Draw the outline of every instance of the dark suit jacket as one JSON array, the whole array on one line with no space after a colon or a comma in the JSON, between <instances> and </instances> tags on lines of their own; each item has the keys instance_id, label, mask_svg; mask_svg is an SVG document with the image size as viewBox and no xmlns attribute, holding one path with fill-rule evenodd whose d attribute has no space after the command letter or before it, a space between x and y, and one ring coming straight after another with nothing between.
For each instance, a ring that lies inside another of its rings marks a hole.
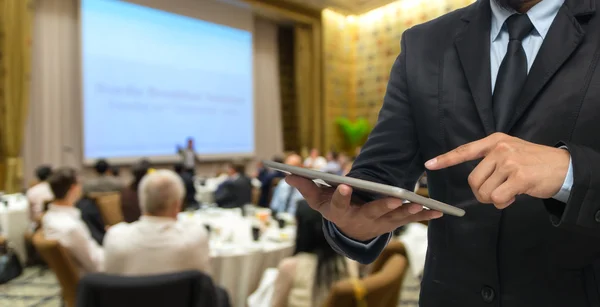
<instances>
[{"instance_id":1,"label":"dark suit jacket","mask_svg":"<svg viewBox=\"0 0 600 307\"><path fill-rule=\"evenodd\" d=\"M269 207L269 197L272 187L272 183L274 178L280 178L286 175L282 173L277 171L269 171L266 169L262 169L257 178L261 182L260 195L258 205L262 207Z\"/></svg>"},{"instance_id":2,"label":"dark suit jacket","mask_svg":"<svg viewBox=\"0 0 600 307\"><path fill-rule=\"evenodd\" d=\"M600 0L566 0L555 19L531 68L508 134L536 143L553 146L565 143L571 154L574 173L574 183L568 203L521 196L506 210L497 210L494 206L477 203L466 179L479 161L469 162L444 170L427 172L428 186L431 197L465 209L467 214L461 218L447 216L429 223L429 246L421 290L420 307L455 306L563 307L600 306L600 138L600 15L596 11L600 4ZM469 6L405 31L401 43L402 52L393 66L385 98L378 122L354 164L350 176L386 183L412 190L416 181L424 171L424 162L466 143L483 138L495 132L490 75L490 0L481 0ZM370 249L353 249L327 231L330 242L337 250L363 262L370 262L378 255L386 241Z\"/></svg>"},{"instance_id":3,"label":"dark suit jacket","mask_svg":"<svg viewBox=\"0 0 600 307\"><path fill-rule=\"evenodd\" d=\"M195 204L197 203L195 199L196 190L195 188L193 176L191 175L187 172L183 172L179 174L184 184L184 185L186 192L184 200L184 205L186 206L190 205Z\"/></svg>"},{"instance_id":4,"label":"dark suit jacket","mask_svg":"<svg viewBox=\"0 0 600 307\"><path fill-rule=\"evenodd\" d=\"M252 202L252 187L251 180L247 177L243 175L239 175L236 179L226 181L220 185L215 193L215 201L220 207L225 208L234 208L241 207Z\"/></svg>"},{"instance_id":5,"label":"dark suit jacket","mask_svg":"<svg viewBox=\"0 0 600 307\"><path fill-rule=\"evenodd\" d=\"M103 245L103 240L106 233L105 226L106 226L104 222L100 212L94 200L84 197L77 202L76 206L81 212L81 218L84 222L90 231L92 237L99 245Z\"/></svg>"},{"instance_id":6,"label":"dark suit jacket","mask_svg":"<svg viewBox=\"0 0 600 307\"><path fill-rule=\"evenodd\" d=\"M141 215L141 210L138 195L138 191L133 189L130 184L121 190L121 203L122 211L125 222L130 223L137 221Z\"/></svg>"}]
</instances>

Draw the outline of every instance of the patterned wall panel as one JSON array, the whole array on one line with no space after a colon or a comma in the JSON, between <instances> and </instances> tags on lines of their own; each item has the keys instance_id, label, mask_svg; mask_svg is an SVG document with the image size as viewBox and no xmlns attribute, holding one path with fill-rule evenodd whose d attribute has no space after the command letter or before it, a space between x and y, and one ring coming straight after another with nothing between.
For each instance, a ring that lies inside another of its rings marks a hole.
<instances>
[{"instance_id":1,"label":"patterned wall panel","mask_svg":"<svg viewBox=\"0 0 600 307\"><path fill-rule=\"evenodd\" d=\"M342 15L328 10L323 10L323 17L324 80L324 88L323 86L325 105L325 144L329 147L341 148L341 140L334 119L340 116L354 116L350 111L355 109L354 107L356 99L356 84L355 80L356 66L356 24L347 21L346 17Z\"/></svg>"},{"instance_id":2,"label":"patterned wall panel","mask_svg":"<svg viewBox=\"0 0 600 307\"><path fill-rule=\"evenodd\" d=\"M334 118L338 116L349 116L350 118L365 117L374 125L383 100L391 67L400 51L400 41L403 31L415 25L435 18L445 13L471 4L475 0L405 0L395 2L358 16L346 16L327 10L323 11L325 70L325 89L326 110L328 118ZM330 123L326 132L328 144L340 144L339 136L334 123Z\"/></svg>"},{"instance_id":3,"label":"patterned wall panel","mask_svg":"<svg viewBox=\"0 0 600 307\"><path fill-rule=\"evenodd\" d=\"M445 13L471 4L474 0L440 0L436 1L418 0L398 1L369 12L358 17L356 22L358 30L356 65L356 84L357 90L356 115L368 118L371 123L375 123L383 100L391 68L400 51L400 42L402 33L407 29L413 26L430 20L440 16Z\"/></svg>"}]
</instances>

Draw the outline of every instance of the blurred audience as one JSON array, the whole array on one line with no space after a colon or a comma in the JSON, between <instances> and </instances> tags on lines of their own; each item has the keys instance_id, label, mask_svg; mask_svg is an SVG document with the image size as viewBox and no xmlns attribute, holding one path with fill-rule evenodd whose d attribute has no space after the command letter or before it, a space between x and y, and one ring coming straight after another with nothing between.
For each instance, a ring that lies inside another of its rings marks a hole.
<instances>
[{"instance_id":1,"label":"blurred audience","mask_svg":"<svg viewBox=\"0 0 600 307\"><path fill-rule=\"evenodd\" d=\"M148 172L149 168L149 164L142 160L133 166L131 170L133 177L132 182L121 190L121 204L123 216L125 222L130 223L138 220L141 215L139 200L138 195L138 188L140 183L142 179Z\"/></svg>"},{"instance_id":2,"label":"blurred audience","mask_svg":"<svg viewBox=\"0 0 600 307\"><path fill-rule=\"evenodd\" d=\"M296 210L296 205L299 200L303 200L302 196L298 190L290 185L284 180L280 180L278 184L275 188L271 202L269 206L274 212L286 212L292 214L294 214ZM293 154L286 157L285 164L298 167L302 167L302 159L298 154Z\"/></svg>"},{"instance_id":3,"label":"blurred audience","mask_svg":"<svg viewBox=\"0 0 600 307\"><path fill-rule=\"evenodd\" d=\"M236 208L241 207L252 202L252 189L253 189L250 178L247 177L245 173L245 166L241 163L232 163L227 166L226 170L228 177L226 181L220 184L214 194L215 201L221 208Z\"/></svg>"},{"instance_id":4,"label":"blurred audience","mask_svg":"<svg viewBox=\"0 0 600 307\"><path fill-rule=\"evenodd\" d=\"M187 270L197 270L208 272L209 268L209 253L208 234L203 225L190 220L186 223L182 221L177 221L177 216L181 209L185 193L185 188L179 175L169 170L158 170L143 177L139 185L140 206L143 214L138 221L130 224L122 223L115 225L108 230L105 240L106 266L106 272L111 274L128 275L145 275L169 273Z\"/></svg>"},{"instance_id":5,"label":"blurred audience","mask_svg":"<svg viewBox=\"0 0 600 307\"><path fill-rule=\"evenodd\" d=\"M313 148L310 153L309 157L306 158L304 162L304 167L316 170L321 170L325 168L327 164L327 160L324 157L320 156L320 153L318 149L314 148Z\"/></svg>"},{"instance_id":6,"label":"blurred audience","mask_svg":"<svg viewBox=\"0 0 600 307\"><path fill-rule=\"evenodd\" d=\"M115 177L120 177L120 167L115 165L112 165L110 169L110 174Z\"/></svg>"},{"instance_id":7,"label":"blurred audience","mask_svg":"<svg viewBox=\"0 0 600 307\"><path fill-rule=\"evenodd\" d=\"M123 186L119 179L111 176L109 171L111 166L107 161L103 159L99 159L96 163L94 167L97 174L96 178L92 178L85 181L83 190L86 195L90 193L99 192L117 192L121 190Z\"/></svg>"},{"instance_id":8,"label":"blurred audience","mask_svg":"<svg viewBox=\"0 0 600 307\"><path fill-rule=\"evenodd\" d=\"M106 233L106 229L107 227L104 221L95 199L89 197L84 195L84 197L77 201L75 207L80 210L81 214L81 218L88 228L92 237L99 245L103 244L104 237Z\"/></svg>"},{"instance_id":9,"label":"blurred audience","mask_svg":"<svg viewBox=\"0 0 600 307\"><path fill-rule=\"evenodd\" d=\"M193 176L189 172L185 170L183 163L177 163L174 167L174 171L179 175L183 182L185 189L185 195L182 210L184 210L189 207L192 208L197 208L198 204L195 198L196 190Z\"/></svg>"},{"instance_id":10,"label":"blurred audience","mask_svg":"<svg viewBox=\"0 0 600 307\"><path fill-rule=\"evenodd\" d=\"M282 178L286 175L281 172L272 170L265 167L260 161L257 169L259 169L258 173L257 178L261 183L260 194L258 202L258 206L265 207L269 207L269 196L271 192L274 178ZM284 160L280 157L277 156L273 158L274 162L284 163Z\"/></svg>"},{"instance_id":11,"label":"blurred audience","mask_svg":"<svg viewBox=\"0 0 600 307\"><path fill-rule=\"evenodd\" d=\"M322 171L333 174L339 175L341 172L342 168L339 160L339 156L337 152L333 151L329 151L326 156L327 163L325 167L322 170Z\"/></svg>"},{"instance_id":12,"label":"blurred audience","mask_svg":"<svg viewBox=\"0 0 600 307\"><path fill-rule=\"evenodd\" d=\"M327 242L322 230L322 218L319 213L311 209L305 201L300 201L296 212L297 230L294 256L282 260L279 265L279 273L275 285L272 302L272 307L302 307L321 306L326 298L333 283L349 277L358 277L358 267L356 263L348 260L334 251Z\"/></svg>"},{"instance_id":13,"label":"blurred audience","mask_svg":"<svg viewBox=\"0 0 600 307\"><path fill-rule=\"evenodd\" d=\"M342 171L341 175L345 176L346 175L349 173L352 168L353 162L354 161L348 161L343 164L342 167Z\"/></svg>"},{"instance_id":14,"label":"blurred audience","mask_svg":"<svg viewBox=\"0 0 600 307\"><path fill-rule=\"evenodd\" d=\"M61 168L57 170L47 179L55 198L49 206L48 210L43 217L42 227L46 238L52 240L56 240L71 253L76 263L82 272L101 272L104 268L104 253L102 249L92 237L88 228L81 218L81 212L73 206L81 196L81 186L78 180L75 170L71 168Z\"/></svg>"},{"instance_id":15,"label":"blurred audience","mask_svg":"<svg viewBox=\"0 0 600 307\"><path fill-rule=\"evenodd\" d=\"M54 199L54 196L51 190L50 186L47 181L52 174L52 168L46 165L42 165L37 168L35 172L38 181L39 182L27 190L26 196L30 204L30 217L32 221L38 221L41 217L44 211L44 205L45 203Z\"/></svg>"},{"instance_id":16,"label":"blurred audience","mask_svg":"<svg viewBox=\"0 0 600 307\"><path fill-rule=\"evenodd\" d=\"M343 166L347 163L351 161L350 157L346 154L346 153L342 152L338 154L338 162L342 168L343 170Z\"/></svg>"}]
</instances>

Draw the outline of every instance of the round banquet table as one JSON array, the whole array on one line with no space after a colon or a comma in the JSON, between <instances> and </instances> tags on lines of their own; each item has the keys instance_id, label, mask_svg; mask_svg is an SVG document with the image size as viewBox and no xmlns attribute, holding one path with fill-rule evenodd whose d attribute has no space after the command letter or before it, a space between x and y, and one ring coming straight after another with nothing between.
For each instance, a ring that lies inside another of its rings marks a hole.
<instances>
[{"instance_id":1,"label":"round banquet table","mask_svg":"<svg viewBox=\"0 0 600 307\"><path fill-rule=\"evenodd\" d=\"M276 222L270 222L269 226L263 227L260 239L255 242L252 238L252 226L256 226L256 220L252 218L242 217L241 210L212 208L191 212L180 213L179 219L192 219L196 222L210 226L211 230L210 250L211 258L210 265L211 269L210 274L214 282L226 289L230 296L233 307L245 307L247 298L258 286L263 273L268 268L276 267L283 258L291 256L294 250L295 226L291 225L279 230Z\"/></svg>"}]
</instances>

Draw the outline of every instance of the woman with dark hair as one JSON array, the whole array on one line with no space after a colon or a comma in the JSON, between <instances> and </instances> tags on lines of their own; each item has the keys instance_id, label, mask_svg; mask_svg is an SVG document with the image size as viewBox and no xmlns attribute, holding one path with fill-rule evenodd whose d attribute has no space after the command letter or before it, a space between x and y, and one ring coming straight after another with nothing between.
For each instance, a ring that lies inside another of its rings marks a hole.
<instances>
[{"instance_id":1,"label":"woman with dark hair","mask_svg":"<svg viewBox=\"0 0 600 307\"><path fill-rule=\"evenodd\" d=\"M142 179L147 173L149 169L149 165L146 161L141 161L132 167L132 173L134 178L132 182L121 190L121 199L122 211L125 222L130 223L138 220L141 215L138 196L138 188L139 184Z\"/></svg>"},{"instance_id":2,"label":"woman with dark hair","mask_svg":"<svg viewBox=\"0 0 600 307\"><path fill-rule=\"evenodd\" d=\"M272 307L302 307L321 306L326 298L333 283L345 278L358 276L358 269L356 263L348 260L335 252L327 242L322 230L322 218L320 214L309 207L305 200L298 202L296 213L297 226L296 243L296 248L293 256L282 260L279 266L279 274L276 281L272 303Z\"/></svg>"}]
</instances>

